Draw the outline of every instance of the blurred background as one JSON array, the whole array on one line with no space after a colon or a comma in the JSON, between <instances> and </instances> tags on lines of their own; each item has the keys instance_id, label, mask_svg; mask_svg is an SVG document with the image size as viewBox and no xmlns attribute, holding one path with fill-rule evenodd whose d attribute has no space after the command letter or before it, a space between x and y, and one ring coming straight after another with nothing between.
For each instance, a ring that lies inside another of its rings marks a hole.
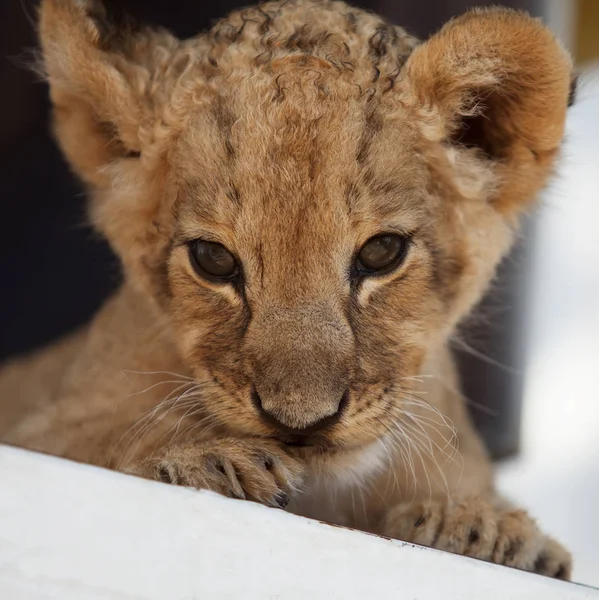
<instances>
[{"instance_id":1,"label":"blurred background","mask_svg":"<svg viewBox=\"0 0 599 600\"><path fill-rule=\"evenodd\" d=\"M499 465L499 486L518 503L531 509L544 528L559 537L575 554L575 580L599 586L599 483L599 393L594 369L599 367L599 143L599 0L513 0L508 2L456 0L373 0L354 3L380 13L424 39L448 19L472 6L499 4L524 9L546 21L574 56L581 75L578 100L570 112L563 163L555 182L543 196L538 210L527 221L516 249L501 267L496 283L477 311L456 336L455 347L460 363L465 394L477 425ZM49 135L47 89L25 67L35 46L36 0L0 0L0 194L4 208L0 252L0 361L49 342L88 320L121 279L118 264L105 243L86 226L85 198ZM249 3L232 0L105 0L106 5L126 12L143 21L164 25L182 37L192 36L234 8Z\"/></svg>"}]
</instances>

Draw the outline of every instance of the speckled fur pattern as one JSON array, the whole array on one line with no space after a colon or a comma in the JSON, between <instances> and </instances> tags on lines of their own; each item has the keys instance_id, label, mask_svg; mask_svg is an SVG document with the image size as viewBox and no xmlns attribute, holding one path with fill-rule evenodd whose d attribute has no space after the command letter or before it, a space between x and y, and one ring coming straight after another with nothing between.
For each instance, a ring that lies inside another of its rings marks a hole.
<instances>
[{"instance_id":1,"label":"speckled fur pattern","mask_svg":"<svg viewBox=\"0 0 599 600\"><path fill-rule=\"evenodd\" d=\"M339 2L304 0L275 1L234 12L206 33L182 42L164 30L115 26L98 1L43 0L40 11L41 71L49 83L55 133L70 165L89 190L91 220L122 260L125 282L88 325L50 348L13 361L0 369L0 438L7 442L169 483L211 490L345 525L560 578L571 577L569 553L540 530L530 517L495 494L490 462L466 412L448 348L449 336L482 296L518 231L518 222L552 174L561 144L572 79L570 58L542 24L524 14L504 9L473 10L455 19L424 43L377 16ZM353 279L352 262L365 241L383 232L409 237L407 256L399 267L378 277ZM238 284L213 283L195 273L188 248L197 238L221 243L235 255L243 273ZM256 408L252 389L259 390L265 410L292 431L333 416L343 395L343 409L332 426L312 436L309 446L292 445Z\"/></svg>"}]
</instances>

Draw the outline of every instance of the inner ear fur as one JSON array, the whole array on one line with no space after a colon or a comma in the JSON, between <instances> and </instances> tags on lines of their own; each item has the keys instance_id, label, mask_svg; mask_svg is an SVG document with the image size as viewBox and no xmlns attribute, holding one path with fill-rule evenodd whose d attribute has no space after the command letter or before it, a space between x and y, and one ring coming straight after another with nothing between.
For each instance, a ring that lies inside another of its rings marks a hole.
<instances>
[{"instance_id":1,"label":"inner ear fur","mask_svg":"<svg viewBox=\"0 0 599 600\"><path fill-rule=\"evenodd\" d=\"M525 208L550 175L563 137L566 113L573 83L571 58L550 31L539 21L522 12L499 8L473 10L449 22L437 33L415 50L406 64L404 74L407 92L405 100L415 111L425 137L430 140L476 150L480 158L490 161L498 177L499 185L493 201L499 211L508 212Z\"/></svg>"},{"instance_id":2,"label":"inner ear fur","mask_svg":"<svg viewBox=\"0 0 599 600\"><path fill-rule=\"evenodd\" d=\"M96 188L104 186L108 181L102 168L116 159L126 157L138 157L141 150L140 131L144 108L143 90L150 77L149 69L140 56L142 50L152 45L155 35L157 44L163 44L166 34L162 32L135 30L129 24L117 26L107 16L102 3L94 0L42 0L39 15L39 31L42 53L41 69L50 86L50 94L54 109L54 126L57 137L72 167L85 182ZM166 41L175 44L175 37Z\"/></svg>"}]
</instances>

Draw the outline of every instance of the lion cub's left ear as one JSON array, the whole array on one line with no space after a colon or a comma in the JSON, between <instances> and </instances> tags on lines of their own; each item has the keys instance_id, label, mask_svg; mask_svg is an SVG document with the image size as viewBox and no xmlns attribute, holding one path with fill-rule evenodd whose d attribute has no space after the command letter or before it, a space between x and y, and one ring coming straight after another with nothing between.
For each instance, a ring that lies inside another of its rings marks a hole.
<instances>
[{"instance_id":1,"label":"lion cub's left ear","mask_svg":"<svg viewBox=\"0 0 599 600\"><path fill-rule=\"evenodd\" d=\"M507 9L475 9L449 22L435 35L416 49L406 63L404 73L405 102L413 109L424 134L429 140L448 143L456 149L475 148L478 156L491 166L498 182L492 201L499 211L508 214L525 208L550 176L563 137L566 113L574 83L571 58L553 35L541 22L523 13Z\"/></svg>"}]
</instances>

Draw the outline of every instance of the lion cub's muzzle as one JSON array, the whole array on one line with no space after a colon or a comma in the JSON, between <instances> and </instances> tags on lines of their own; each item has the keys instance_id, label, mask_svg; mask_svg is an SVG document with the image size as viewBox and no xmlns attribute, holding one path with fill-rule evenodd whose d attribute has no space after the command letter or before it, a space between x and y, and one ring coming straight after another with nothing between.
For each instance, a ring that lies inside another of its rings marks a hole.
<instances>
[{"instance_id":1,"label":"lion cub's muzzle","mask_svg":"<svg viewBox=\"0 0 599 600\"><path fill-rule=\"evenodd\" d=\"M341 419L350 400L350 371L354 354L353 334L343 315L323 305L298 307L265 311L251 323L246 336L246 348L252 365L253 377L252 401L262 420L275 430L281 440L300 445L305 444L318 433L318 438L323 438Z\"/></svg>"}]
</instances>

